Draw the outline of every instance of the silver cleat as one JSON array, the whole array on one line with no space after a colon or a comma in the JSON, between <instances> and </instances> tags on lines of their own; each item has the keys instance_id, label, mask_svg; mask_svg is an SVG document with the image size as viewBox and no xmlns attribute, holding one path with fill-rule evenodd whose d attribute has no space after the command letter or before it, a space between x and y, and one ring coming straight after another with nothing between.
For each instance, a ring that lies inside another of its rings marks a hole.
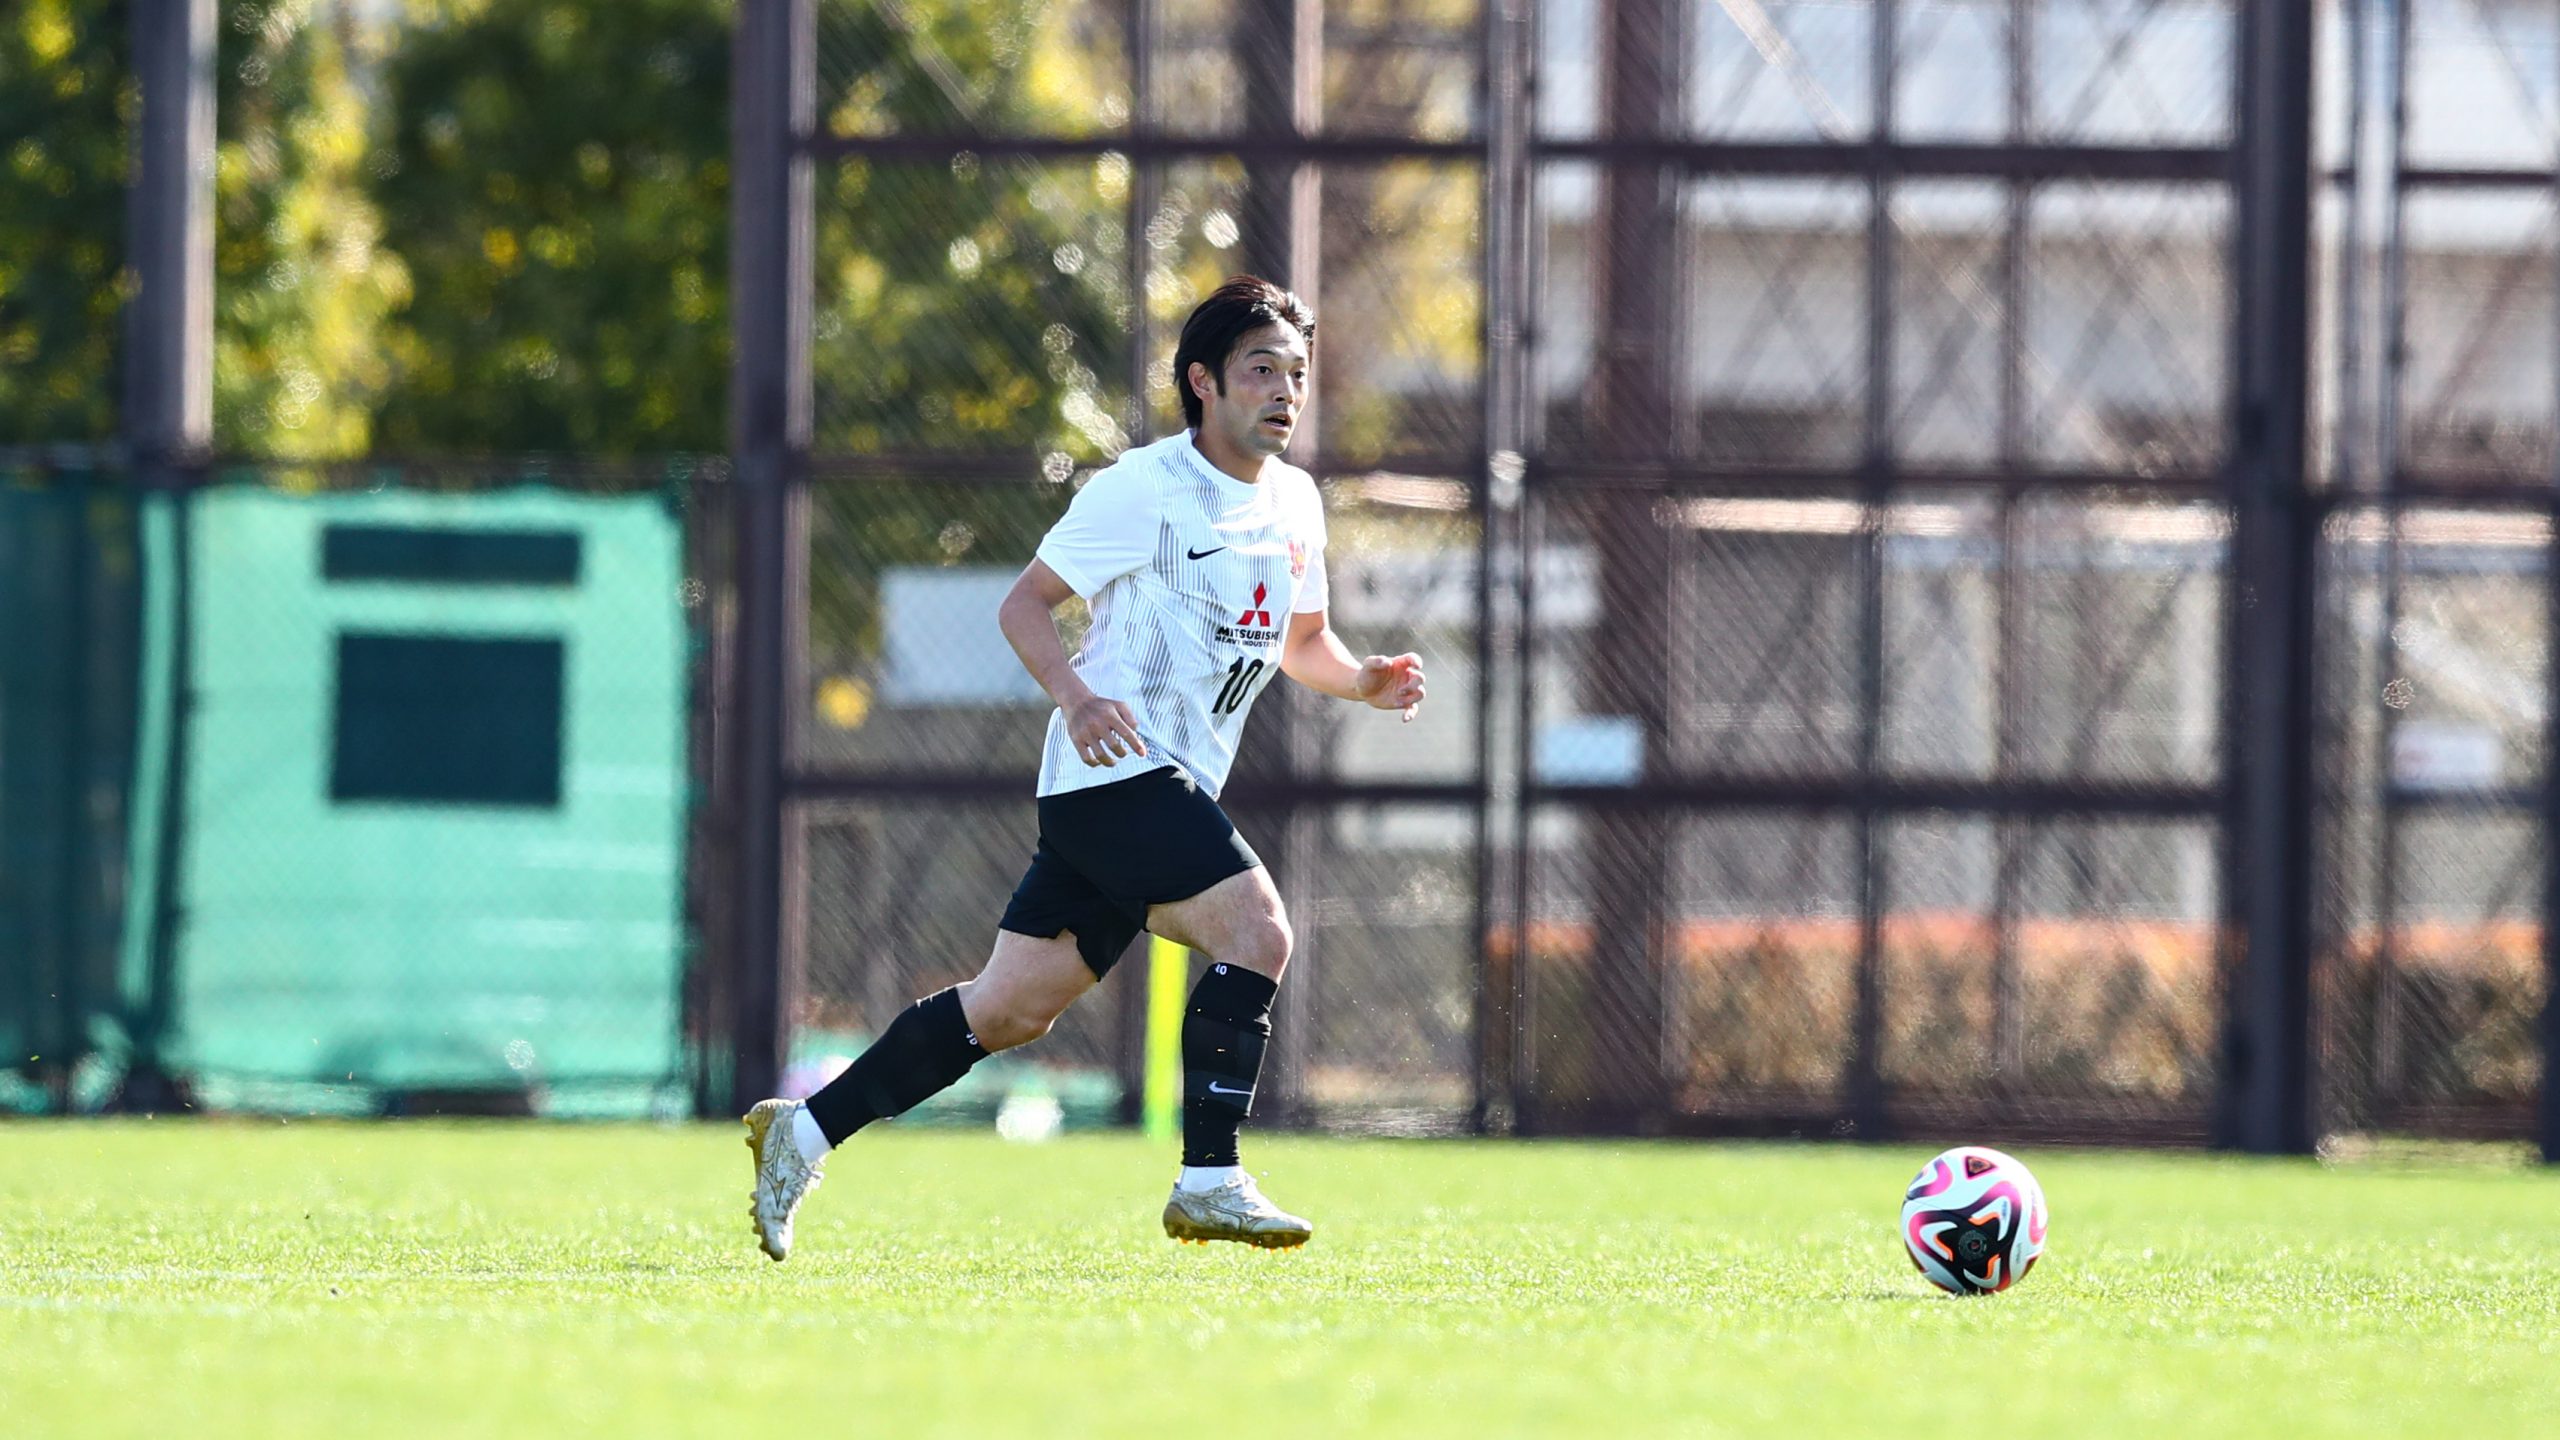
<instances>
[{"instance_id":1,"label":"silver cleat","mask_svg":"<svg viewBox=\"0 0 2560 1440\"><path fill-rule=\"evenodd\" d=\"M768 1099L757 1103L743 1118L749 1132L745 1142L755 1158L755 1183L751 1193L751 1212L763 1251L777 1263L788 1258L793 1242L793 1217L800 1203L822 1181L824 1161L804 1161L792 1133L794 1120L803 1103L784 1099Z\"/></svg>"},{"instance_id":2,"label":"silver cleat","mask_svg":"<svg viewBox=\"0 0 2560 1440\"><path fill-rule=\"evenodd\" d=\"M1281 1210L1263 1196L1249 1176L1207 1191L1189 1193L1176 1186L1162 1214L1166 1235L1182 1242L1233 1241L1264 1248L1293 1248L1305 1244L1312 1234L1311 1222Z\"/></svg>"}]
</instances>

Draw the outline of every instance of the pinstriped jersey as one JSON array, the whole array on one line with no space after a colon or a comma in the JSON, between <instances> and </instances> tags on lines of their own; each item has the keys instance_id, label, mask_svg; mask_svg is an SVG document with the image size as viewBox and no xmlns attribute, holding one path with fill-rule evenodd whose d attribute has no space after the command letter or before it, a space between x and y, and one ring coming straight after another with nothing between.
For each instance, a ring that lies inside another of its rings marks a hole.
<instances>
[{"instance_id":1,"label":"pinstriped jersey","mask_svg":"<svg viewBox=\"0 0 2560 1440\"><path fill-rule=\"evenodd\" d=\"M1042 797L1107 784L1160 768L1179 768L1213 797L1224 787L1251 702L1278 673L1289 616L1326 609L1325 532L1319 494L1306 471L1269 461L1259 484L1240 482L1211 465L1187 432L1130 451L1086 482L1036 554L1092 607L1092 622L1073 667L1096 695L1126 703L1149 753L1102 766L1086 766L1069 739L1062 710L1050 717L1037 791Z\"/></svg>"}]
</instances>

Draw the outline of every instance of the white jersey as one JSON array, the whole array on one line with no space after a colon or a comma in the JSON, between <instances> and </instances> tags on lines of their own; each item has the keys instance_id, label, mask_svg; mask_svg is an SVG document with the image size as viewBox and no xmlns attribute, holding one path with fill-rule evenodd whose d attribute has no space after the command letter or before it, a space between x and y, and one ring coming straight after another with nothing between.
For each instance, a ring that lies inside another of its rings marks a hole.
<instances>
[{"instance_id":1,"label":"white jersey","mask_svg":"<svg viewBox=\"0 0 2560 1440\"><path fill-rule=\"evenodd\" d=\"M1067 735L1062 710L1051 715L1036 793L1046 796L1112 783L1157 769L1178 768L1214 798L1230 773L1243 725L1255 697L1278 673L1290 615L1325 610L1324 527L1319 493L1307 472L1273 460L1260 483L1240 482L1209 463L1186 432L1130 451L1089 479L1038 548L1036 556L1091 605L1093 620L1073 667L1095 694L1127 704L1148 752L1104 766L1085 765Z\"/></svg>"}]
</instances>

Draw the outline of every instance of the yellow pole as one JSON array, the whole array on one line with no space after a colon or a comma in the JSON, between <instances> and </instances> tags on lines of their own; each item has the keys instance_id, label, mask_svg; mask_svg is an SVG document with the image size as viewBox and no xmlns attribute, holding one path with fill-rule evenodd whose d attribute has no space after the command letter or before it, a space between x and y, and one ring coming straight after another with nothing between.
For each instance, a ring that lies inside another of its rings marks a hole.
<instances>
[{"instance_id":1,"label":"yellow pole","mask_svg":"<svg viewBox=\"0 0 2560 1440\"><path fill-rule=\"evenodd\" d=\"M1179 1131L1182 1102L1180 1040L1188 965L1187 949L1160 936L1149 937L1146 1022L1141 1116L1143 1132L1150 1139L1172 1139Z\"/></svg>"}]
</instances>

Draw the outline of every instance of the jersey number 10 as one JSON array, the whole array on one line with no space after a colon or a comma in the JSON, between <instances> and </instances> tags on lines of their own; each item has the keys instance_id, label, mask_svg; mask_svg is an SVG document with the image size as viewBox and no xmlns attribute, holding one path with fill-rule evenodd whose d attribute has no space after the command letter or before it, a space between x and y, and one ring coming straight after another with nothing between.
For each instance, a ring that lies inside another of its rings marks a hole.
<instances>
[{"instance_id":1,"label":"jersey number 10","mask_svg":"<svg viewBox=\"0 0 2560 1440\"><path fill-rule=\"evenodd\" d=\"M1254 682L1266 666L1261 658L1246 659L1240 656L1231 665L1221 689L1213 703L1212 710L1215 715L1232 714L1251 692Z\"/></svg>"}]
</instances>

